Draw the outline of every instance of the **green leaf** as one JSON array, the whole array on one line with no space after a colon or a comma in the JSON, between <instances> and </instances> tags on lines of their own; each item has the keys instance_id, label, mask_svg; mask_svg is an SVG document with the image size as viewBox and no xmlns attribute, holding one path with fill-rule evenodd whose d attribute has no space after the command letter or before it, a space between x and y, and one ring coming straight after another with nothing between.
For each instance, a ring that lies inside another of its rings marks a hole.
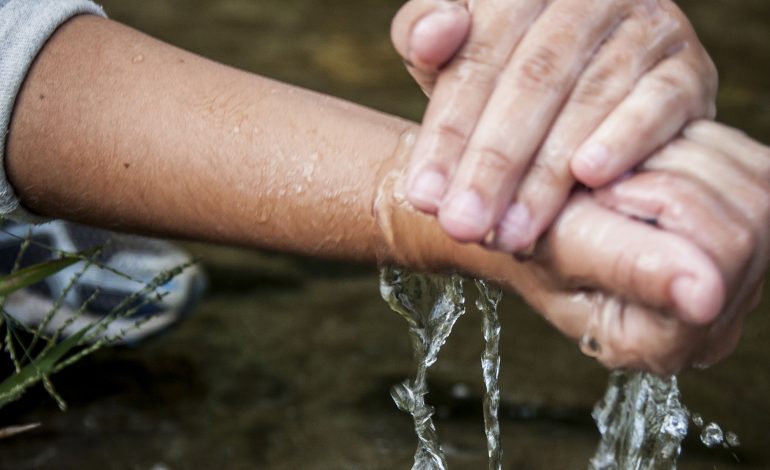
<instances>
[{"instance_id":1,"label":"green leaf","mask_svg":"<svg viewBox=\"0 0 770 470\"><path fill-rule=\"evenodd\" d=\"M26 389L35 384L52 371L60 360L76 346L93 327L93 325L89 325L50 349L43 352L29 364L22 368L20 372L11 376L0 384L0 407L16 399L22 395Z\"/></svg>"},{"instance_id":2,"label":"green leaf","mask_svg":"<svg viewBox=\"0 0 770 470\"><path fill-rule=\"evenodd\" d=\"M56 260L46 262L30 266L0 278L0 296L5 296L36 283L74 264L95 253L96 250L91 250L74 255L68 255Z\"/></svg>"}]
</instances>

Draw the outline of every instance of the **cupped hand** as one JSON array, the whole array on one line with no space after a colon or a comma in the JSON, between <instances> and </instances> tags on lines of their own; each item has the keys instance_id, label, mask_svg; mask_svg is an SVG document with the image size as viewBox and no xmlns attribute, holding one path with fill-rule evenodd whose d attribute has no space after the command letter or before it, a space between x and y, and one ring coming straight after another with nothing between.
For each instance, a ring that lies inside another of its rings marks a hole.
<instances>
[{"instance_id":1,"label":"cupped hand","mask_svg":"<svg viewBox=\"0 0 770 470\"><path fill-rule=\"evenodd\" d=\"M589 289L568 294L555 288L546 296L538 296L541 310L566 333L581 339L582 348L609 366L642 368L663 374L673 373L686 366L708 366L727 356L737 344L745 317L758 303L770 259L770 149L752 140L740 132L712 122L700 121L687 126L681 137L666 145L642 165L639 172L588 197L588 193L575 195L547 239L547 247L553 263L547 266L576 279L588 279ZM597 260L595 256L614 257L612 251L628 243L624 256L615 257L636 268L631 270ZM602 225L602 211L608 209L627 216L613 228ZM691 270L671 277L665 265L687 264ZM693 256L692 246L708 258L700 266L683 258ZM648 239L643 250L635 248L634 240L647 232ZM668 298L653 283L666 282ZM582 244L586 257L582 260L573 255ZM680 248L674 248L673 241L654 237L677 237ZM604 250L592 250L592 244L605 246ZM619 235L626 240L612 240ZM618 295L607 295L611 289ZM650 290L643 293L645 283ZM628 229L627 236L619 232Z\"/></svg>"},{"instance_id":2,"label":"cupped hand","mask_svg":"<svg viewBox=\"0 0 770 470\"><path fill-rule=\"evenodd\" d=\"M488 0L483 2L438 0L410 0L394 19L392 31L393 42L422 88L432 96L408 171L407 198L418 210L437 215L444 230L457 241L482 242L507 252L526 251L559 213L577 180L592 187L606 184L635 166L648 154L674 136L692 118L713 116L717 77L713 65L684 15L671 0Z\"/></svg>"}]
</instances>

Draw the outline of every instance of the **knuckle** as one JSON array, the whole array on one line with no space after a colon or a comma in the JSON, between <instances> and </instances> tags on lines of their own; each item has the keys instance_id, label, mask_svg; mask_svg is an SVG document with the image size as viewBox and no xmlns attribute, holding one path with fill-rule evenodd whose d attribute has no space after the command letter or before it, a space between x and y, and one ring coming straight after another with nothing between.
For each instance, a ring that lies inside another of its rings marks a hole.
<instances>
[{"instance_id":1,"label":"knuckle","mask_svg":"<svg viewBox=\"0 0 770 470\"><path fill-rule=\"evenodd\" d=\"M626 289L635 287L633 282L636 276L637 268L640 265L638 252L626 252L622 253L616 258L611 271L613 279L621 286Z\"/></svg>"},{"instance_id":2,"label":"knuckle","mask_svg":"<svg viewBox=\"0 0 770 470\"><path fill-rule=\"evenodd\" d=\"M456 68L463 71L469 68L471 72L482 73L495 76L501 71L506 58L496 45L483 38L478 38L468 42L457 54L456 62L462 65Z\"/></svg>"},{"instance_id":3,"label":"knuckle","mask_svg":"<svg viewBox=\"0 0 770 470\"><path fill-rule=\"evenodd\" d=\"M739 225L733 227L732 241L734 248L741 258L749 258L757 246L757 236L751 228Z\"/></svg>"},{"instance_id":4,"label":"knuckle","mask_svg":"<svg viewBox=\"0 0 770 470\"><path fill-rule=\"evenodd\" d=\"M566 165L567 161L556 161L550 158L537 158L532 164L529 176L537 181L539 187L553 188L563 185L570 177L569 169Z\"/></svg>"},{"instance_id":5,"label":"knuckle","mask_svg":"<svg viewBox=\"0 0 770 470\"><path fill-rule=\"evenodd\" d=\"M439 138L447 142L463 144L469 139L469 132L465 129L451 122L439 122L435 132Z\"/></svg>"},{"instance_id":6,"label":"knuckle","mask_svg":"<svg viewBox=\"0 0 770 470\"><path fill-rule=\"evenodd\" d=\"M494 174L498 175L507 174L514 170L516 163L513 157L506 152L494 146L484 146L478 150L479 160L479 165L489 174Z\"/></svg>"},{"instance_id":7,"label":"knuckle","mask_svg":"<svg viewBox=\"0 0 770 470\"><path fill-rule=\"evenodd\" d=\"M653 92L664 96L670 99L681 95L682 82L680 78L677 74L670 71L667 71L655 74L648 77L647 84Z\"/></svg>"},{"instance_id":8,"label":"knuckle","mask_svg":"<svg viewBox=\"0 0 770 470\"><path fill-rule=\"evenodd\" d=\"M602 108L609 108L617 102L617 96L622 92L627 92L630 88L629 84L624 85L622 90L617 86L619 73L623 73L624 65L626 60L625 55L616 55L605 64L598 66L582 79L578 83L570 100L578 104ZM624 76L622 83L628 83Z\"/></svg>"},{"instance_id":9,"label":"knuckle","mask_svg":"<svg viewBox=\"0 0 770 470\"><path fill-rule=\"evenodd\" d=\"M550 46L541 46L523 58L516 68L516 84L525 90L546 91L552 91L558 89L561 79L561 51L554 47Z\"/></svg>"}]
</instances>

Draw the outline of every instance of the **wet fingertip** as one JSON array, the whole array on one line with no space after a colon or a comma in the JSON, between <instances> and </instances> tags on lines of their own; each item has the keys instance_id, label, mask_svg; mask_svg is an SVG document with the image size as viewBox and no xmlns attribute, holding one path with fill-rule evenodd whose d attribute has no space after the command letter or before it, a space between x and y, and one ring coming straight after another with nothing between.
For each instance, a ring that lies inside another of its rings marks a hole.
<instances>
[{"instance_id":1,"label":"wet fingertip","mask_svg":"<svg viewBox=\"0 0 770 470\"><path fill-rule=\"evenodd\" d=\"M527 206L521 203L513 203L507 210L498 224L496 230L496 234L495 245L498 250L510 253L521 252L534 243L532 239L533 223L531 213Z\"/></svg>"},{"instance_id":2,"label":"wet fingertip","mask_svg":"<svg viewBox=\"0 0 770 470\"><path fill-rule=\"evenodd\" d=\"M439 209L439 222L446 232L455 239L462 242L481 242L490 229L490 220L489 209L477 192L472 190L464 190L446 199Z\"/></svg>"},{"instance_id":3,"label":"wet fingertip","mask_svg":"<svg viewBox=\"0 0 770 470\"><path fill-rule=\"evenodd\" d=\"M601 144L588 144L579 149L571 161L570 165L573 175L577 180L586 185L592 187L599 186L606 182L606 174L607 166L610 160L610 152L608 146Z\"/></svg>"},{"instance_id":4,"label":"wet fingertip","mask_svg":"<svg viewBox=\"0 0 770 470\"><path fill-rule=\"evenodd\" d=\"M435 213L438 209L447 187L447 180L445 175L435 170L423 170L416 174L412 180L407 193L407 197L412 204L421 211Z\"/></svg>"},{"instance_id":5,"label":"wet fingertip","mask_svg":"<svg viewBox=\"0 0 770 470\"><path fill-rule=\"evenodd\" d=\"M419 68L431 70L436 70L449 61L464 42L469 32L470 26L470 16L466 9L458 5L451 5L439 9L427 15L418 21L412 30L409 43L409 50L407 60Z\"/></svg>"},{"instance_id":6,"label":"wet fingertip","mask_svg":"<svg viewBox=\"0 0 770 470\"><path fill-rule=\"evenodd\" d=\"M713 321L721 310L724 300L724 289L720 279L715 280L705 276L681 275L672 281L670 287L671 295L677 310L685 321L695 324L707 324Z\"/></svg>"}]
</instances>

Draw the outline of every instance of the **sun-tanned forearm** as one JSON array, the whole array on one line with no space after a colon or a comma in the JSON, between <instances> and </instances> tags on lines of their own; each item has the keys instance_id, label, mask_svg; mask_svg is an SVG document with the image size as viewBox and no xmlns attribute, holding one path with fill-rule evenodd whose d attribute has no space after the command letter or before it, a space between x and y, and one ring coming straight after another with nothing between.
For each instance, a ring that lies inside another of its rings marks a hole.
<instances>
[{"instance_id":1,"label":"sun-tanned forearm","mask_svg":"<svg viewBox=\"0 0 770 470\"><path fill-rule=\"evenodd\" d=\"M227 67L161 42L112 21L82 15L65 24L49 42L31 70L16 105L10 132L6 170L23 204L33 212L107 227L351 259L372 260L378 238L371 210L380 175L393 165L401 138L414 124L358 106Z\"/></svg>"}]
</instances>

